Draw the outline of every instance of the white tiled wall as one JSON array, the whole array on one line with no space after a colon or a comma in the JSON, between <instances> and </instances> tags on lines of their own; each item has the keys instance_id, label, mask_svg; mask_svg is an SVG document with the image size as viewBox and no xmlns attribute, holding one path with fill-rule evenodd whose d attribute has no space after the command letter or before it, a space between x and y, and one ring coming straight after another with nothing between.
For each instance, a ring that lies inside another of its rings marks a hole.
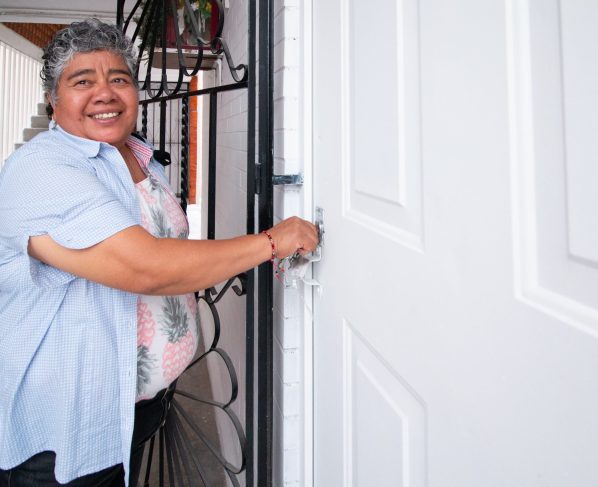
<instances>
[{"instance_id":1,"label":"white tiled wall","mask_svg":"<svg viewBox=\"0 0 598 487\"><path fill-rule=\"evenodd\" d=\"M302 359L304 311L302 290L286 290L275 280L274 311L274 483L276 487L302 485L303 459L303 366ZM300 80L301 60L299 39L300 23L300 6L298 0L274 0L274 173L279 174L293 174L303 171L301 160ZM228 209L232 206L244 209L245 203L246 113L246 93L234 93L221 94L218 131L220 167L217 208L223 208L217 228L217 237L224 237L245 232L245 214L232 215ZM229 0L224 37L228 41L235 63L247 61L246 24L247 0ZM274 198L274 222L293 215L303 216L303 188L275 187ZM225 330L224 347L241 350L245 345L239 330ZM231 81L227 67L223 71L223 84ZM227 218L227 224L221 224L223 218Z\"/></svg>"},{"instance_id":2,"label":"white tiled wall","mask_svg":"<svg viewBox=\"0 0 598 487\"><path fill-rule=\"evenodd\" d=\"M247 90L242 89L218 94L217 140L216 217L216 239L246 234L246 201L247 121ZM243 425L245 423L245 302L245 298L237 296L229 290L218 306L222 326L219 346L232 357L239 385L239 397L231 406ZM248 63L247 41L247 9L246 0L231 0L227 11L223 37L227 42L235 64ZM233 445L229 452L229 458L235 458L236 435L231 428L222 428L220 432L222 445ZM234 83L225 61L223 61L221 83L225 85ZM213 389L217 392L219 377L211 377ZM205 201L207 195L201 195ZM209 106L206 98L206 108Z\"/></svg>"},{"instance_id":3,"label":"white tiled wall","mask_svg":"<svg viewBox=\"0 0 598 487\"><path fill-rule=\"evenodd\" d=\"M275 282L274 312L275 334L274 362L275 366L274 385L275 390L274 409L275 420L274 485L288 487L302 485L303 459L303 367L302 358L304 317L303 312L303 291L296 289L283 289L279 282ZM298 0L274 0L274 173L279 174L295 174L303 171L301 156L301 105L300 78L302 66L300 47L300 8ZM276 186L274 193L274 213L277 220L294 215L303 216L304 189L300 187Z\"/></svg>"}]
</instances>

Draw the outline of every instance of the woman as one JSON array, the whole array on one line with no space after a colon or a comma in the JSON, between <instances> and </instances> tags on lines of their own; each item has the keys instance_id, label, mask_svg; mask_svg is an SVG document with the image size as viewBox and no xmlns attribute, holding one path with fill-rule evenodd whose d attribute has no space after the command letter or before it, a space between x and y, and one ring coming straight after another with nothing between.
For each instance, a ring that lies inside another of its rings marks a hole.
<instances>
[{"instance_id":1,"label":"woman","mask_svg":"<svg viewBox=\"0 0 598 487\"><path fill-rule=\"evenodd\" d=\"M133 449L160 423L169 386L190 361L197 343L197 331L192 318L198 316L193 291L211 286L269 260L312 251L319 241L314 225L294 217L284 221L262 234L217 241L189 241L186 219L166 186L160 166L152 158L152 148L130 136L137 121L138 94L134 74L135 55L131 43L116 27L93 20L75 23L59 32L45 50L42 77L52 112L51 128L11 155L0 175L0 417L0 485L121 485L139 465L130 463L133 429L136 437ZM138 355L143 359L136 374Z\"/></svg>"}]
</instances>

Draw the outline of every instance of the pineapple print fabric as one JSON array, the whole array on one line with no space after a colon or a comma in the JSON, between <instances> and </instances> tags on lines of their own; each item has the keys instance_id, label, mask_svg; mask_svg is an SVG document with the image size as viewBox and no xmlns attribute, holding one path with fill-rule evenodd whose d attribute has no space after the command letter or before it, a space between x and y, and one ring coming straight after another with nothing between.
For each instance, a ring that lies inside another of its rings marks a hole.
<instances>
[{"instance_id":1,"label":"pineapple print fabric","mask_svg":"<svg viewBox=\"0 0 598 487\"><path fill-rule=\"evenodd\" d=\"M198 307L193 293L177 296L153 296L139 295L137 306L137 401L154 397L156 393L165 388L181 374L192 360L198 345L199 327ZM187 239L188 234L188 226L186 218L174 196L167 188L150 173L146 170L147 178L135 185L142 216L142 226L155 237Z\"/></svg>"}]
</instances>

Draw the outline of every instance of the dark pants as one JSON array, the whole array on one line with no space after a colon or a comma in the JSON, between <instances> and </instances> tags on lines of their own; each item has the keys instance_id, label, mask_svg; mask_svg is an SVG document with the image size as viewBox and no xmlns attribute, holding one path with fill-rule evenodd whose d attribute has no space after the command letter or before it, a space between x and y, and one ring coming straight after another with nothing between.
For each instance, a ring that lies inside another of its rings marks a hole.
<instances>
[{"instance_id":1,"label":"dark pants","mask_svg":"<svg viewBox=\"0 0 598 487\"><path fill-rule=\"evenodd\" d=\"M35 455L16 467L8 470L0 470L0 487L57 487L61 486L76 487L124 487L124 468L121 464L75 479L66 484L59 484L54 477L55 457L55 452L45 451ZM130 473L130 486L134 487L137 483L142 461L145 442L153 436L165 419L174 390L165 390L158 393L153 399L137 402L135 412L135 421L131 452Z\"/></svg>"},{"instance_id":2,"label":"dark pants","mask_svg":"<svg viewBox=\"0 0 598 487\"><path fill-rule=\"evenodd\" d=\"M66 484L59 484L54 477L55 452L46 451L35 455L16 467L9 470L0 470L0 487L44 487L57 486L80 487L120 487L124 486L124 470L122 464L107 468L101 471L80 477L71 481Z\"/></svg>"},{"instance_id":3,"label":"dark pants","mask_svg":"<svg viewBox=\"0 0 598 487\"><path fill-rule=\"evenodd\" d=\"M158 430L165 420L170 407L170 402L174 393L174 388L160 391L153 399L141 401L136 404L134 430L132 443L130 469L130 486L135 487L139 478L142 462L145 444Z\"/></svg>"}]
</instances>

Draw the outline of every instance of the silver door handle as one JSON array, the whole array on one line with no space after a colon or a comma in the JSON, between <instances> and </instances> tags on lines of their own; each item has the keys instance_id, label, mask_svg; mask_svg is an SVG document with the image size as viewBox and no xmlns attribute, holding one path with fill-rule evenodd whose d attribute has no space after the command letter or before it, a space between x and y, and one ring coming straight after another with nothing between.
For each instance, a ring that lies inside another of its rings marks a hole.
<instances>
[{"instance_id":1,"label":"silver door handle","mask_svg":"<svg viewBox=\"0 0 598 487\"><path fill-rule=\"evenodd\" d=\"M312 278L306 278L307 271L310 264L322 261L322 249L324 233L323 211L319 206L316 210L315 224L317 228L319 236L319 242L313 253L306 255L295 254L281 263L280 272L283 276L283 283L286 288L297 288L298 282L302 282L306 285L321 288L321 284L316 280Z\"/></svg>"}]
</instances>

